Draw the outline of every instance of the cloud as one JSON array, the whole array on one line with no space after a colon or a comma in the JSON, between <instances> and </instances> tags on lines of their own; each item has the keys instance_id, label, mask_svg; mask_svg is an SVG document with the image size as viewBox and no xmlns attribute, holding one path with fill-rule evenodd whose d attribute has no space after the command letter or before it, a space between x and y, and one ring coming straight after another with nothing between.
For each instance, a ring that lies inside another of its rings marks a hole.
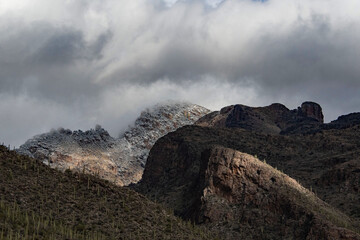
<instances>
[{"instance_id":1,"label":"cloud","mask_svg":"<svg viewBox=\"0 0 360 240\"><path fill-rule=\"evenodd\" d=\"M360 87L358 64L360 60L360 16L357 11L360 7L360 2L356 0L295 0L291 1L275 0L262 1L240 0L156 0L152 1L144 0L124 1L106 0L76 1L15 0L0 2L0 71L1 125L5 125L0 132L3 141L16 144L35 134L57 126L86 129L97 123L109 128L114 136L124 129L145 106L161 101L172 100L187 100L215 109L228 104L241 103L255 106L281 102L294 109L304 100L318 101L324 108L326 120L334 120L338 115L359 110L360 98L358 91ZM29 115L34 126L31 132L21 117L22 110ZM49 118L41 117L47 112L51 113Z\"/></svg>"},{"instance_id":2,"label":"cloud","mask_svg":"<svg viewBox=\"0 0 360 240\"><path fill-rule=\"evenodd\" d=\"M0 94L0 123L1 121L0 130L1 133L0 138L1 143L11 144L11 146L18 146L23 143L26 138L48 131L52 128L56 128L63 125L73 124L77 122L80 116L75 112L70 111L64 107L55 103L44 102L37 99L31 98L25 95L21 95L17 96L5 94ZM67 117L71 115L73 117Z\"/></svg>"},{"instance_id":3,"label":"cloud","mask_svg":"<svg viewBox=\"0 0 360 240\"><path fill-rule=\"evenodd\" d=\"M164 102L172 101L196 103L202 106L210 106L214 110L222 108L231 102L239 102L250 105L267 104L258 99L256 93L256 85L249 84L235 85L231 83L223 83L211 78L205 78L195 82L189 82L186 84L178 84L168 79L163 79L147 85L142 85L126 84L103 92L100 101L102 105L98 105L94 115L99 122L115 136L132 124L134 119L139 116L140 112L147 108L150 108L156 104Z\"/></svg>"},{"instance_id":4,"label":"cloud","mask_svg":"<svg viewBox=\"0 0 360 240\"><path fill-rule=\"evenodd\" d=\"M72 105L66 105L60 104L54 101L44 101L34 97L30 97L25 93L16 96L9 94L4 94L0 95L0 112L5 114L0 114L0 143L4 142L13 146L19 146L27 139L35 135L48 131L53 128L56 129L63 126L74 130L81 129L86 130L92 128L99 123L114 136L118 136L122 132L127 129L144 109L149 108L158 103L166 103L170 101L197 103L204 106L212 106L214 110L223 107L231 101L257 105L266 103L260 101L256 96L255 86L249 85L240 86L229 83L223 84L216 80L207 78L195 83L180 85L166 79L155 82L149 85L135 85L131 84L121 85L115 88L104 90L96 101L91 101L87 103L79 102ZM224 91L217 91L220 87ZM198 92L201 87L202 91Z\"/></svg>"}]
</instances>

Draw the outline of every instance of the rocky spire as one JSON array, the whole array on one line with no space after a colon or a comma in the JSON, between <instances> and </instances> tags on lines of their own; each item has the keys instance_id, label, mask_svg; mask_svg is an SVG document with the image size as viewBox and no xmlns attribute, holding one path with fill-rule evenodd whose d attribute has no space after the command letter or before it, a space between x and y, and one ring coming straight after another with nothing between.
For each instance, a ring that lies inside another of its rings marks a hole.
<instances>
[{"instance_id":1,"label":"rocky spire","mask_svg":"<svg viewBox=\"0 0 360 240\"><path fill-rule=\"evenodd\" d=\"M317 120L321 123L325 122L324 121L324 117L322 111L322 109L320 105L314 102L307 101L307 102L302 103L301 108L301 112L304 116L316 119Z\"/></svg>"}]
</instances>

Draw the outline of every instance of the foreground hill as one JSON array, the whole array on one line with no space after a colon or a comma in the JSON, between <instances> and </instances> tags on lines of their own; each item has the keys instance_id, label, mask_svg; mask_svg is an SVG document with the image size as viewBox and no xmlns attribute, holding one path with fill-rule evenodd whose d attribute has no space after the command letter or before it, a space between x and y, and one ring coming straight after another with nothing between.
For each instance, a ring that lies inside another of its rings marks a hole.
<instances>
[{"instance_id":1,"label":"foreground hill","mask_svg":"<svg viewBox=\"0 0 360 240\"><path fill-rule=\"evenodd\" d=\"M39 159L50 166L62 170L70 169L74 171L92 174L108 180L122 186L139 181L141 178L145 164L149 151L158 138L162 137L169 132L175 130L179 127L192 124L201 117L209 112L209 110L200 106L194 104L180 103L170 104L158 105L151 109L143 111L132 127L118 138L111 137L108 132L99 126L93 129L84 132L80 130L74 131L64 129L60 129L36 136L20 146L17 151L22 154Z\"/></svg>"},{"instance_id":2,"label":"foreground hill","mask_svg":"<svg viewBox=\"0 0 360 240\"><path fill-rule=\"evenodd\" d=\"M129 189L115 186L107 181L101 180L89 175L67 172L63 173L52 169L38 161L9 150L3 146L0 147L0 239L125 239L207 239L212 238L198 228L177 218L169 211L150 201L143 196Z\"/></svg>"}]
</instances>

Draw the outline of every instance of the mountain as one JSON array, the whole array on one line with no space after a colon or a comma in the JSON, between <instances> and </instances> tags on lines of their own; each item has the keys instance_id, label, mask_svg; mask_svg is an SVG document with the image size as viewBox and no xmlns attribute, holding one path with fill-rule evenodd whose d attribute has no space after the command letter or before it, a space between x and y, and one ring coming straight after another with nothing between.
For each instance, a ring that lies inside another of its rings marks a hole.
<instances>
[{"instance_id":1,"label":"mountain","mask_svg":"<svg viewBox=\"0 0 360 240\"><path fill-rule=\"evenodd\" d=\"M141 178L145 164L149 151L156 140L171 131L173 131L182 126L192 124L201 117L209 112L209 110L198 105L182 103L158 105L151 109L144 110L136 120L133 127L117 138L110 136L108 132L99 126L87 131L73 131L63 128L33 137L20 146L17 151L22 154L39 159L50 166L62 170L70 169L79 172L92 174L108 180L122 186L139 181Z\"/></svg>"},{"instance_id":2,"label":"mountain","mask_svg":"<svg viewBox=\"0 0 360 240\"><path fill-rule=\"evenodd\" d=\"M357 121L357 114L350 114L328 124L323 124L321 107L316 103L307 102L295 110L289 110L282 105L276 104L260 108L252 108L241 105L236 105L224 108L220 111L206 115L193 126L185 126L159 139L151 150L146 165L142 180L133 188L166 206L173 207L176 214L186 219L191 219L208 227L215 232L219 232L227 239L359 239L360 202L360 126Z\"/></svg>"},{"instance_id":3,"label":"mountain","mask_svg":"<svg viewBox=\"0 0 360 240\"><path fill-rule=\"evenodd\" d=\"M275 103L264 107L251 107L239 104L228 106L223 108L219 111L212 112L199 119L195 124L199 126L221 128L240 128L263 133L272 134L290 135L293 134L306 134L318 132L322 130L339 129L345 129L360 124L360 113L353 113L341 116L337 119L329 123L324 123L324 118L321 106L317 103L308 101L301 104L301 106L296 109L290 110L285 106L279 103Z\"/></svg>"},{"instance_id":4,"label":"mountain","mask_svg":"<svg viewBox=\"0 0 360 240\"><path fill-rule=\"evenodd\" d=\"M47 206L46 211L57 208L51 204L63 195L69 194L62 203L66 208L58 212L67 212L67 208L85 210L84 206L103 202L85 191L94 192L101 196L98 185L111 186L109 192L129 191L124 195L106 195L105 200L112 199L108 204L116 207L120 198L124 207L120 212L129 213L125 195L135 193L127 188L117 188L107 181L99 180L82 173L90 173L120 185L136 182L142 177L141 181L136 184L130 184L130 188L173 211L176 215L199 225L206 230L190 232L184 227L187 236L180 235L180 231L170 237L166 234L173 229L173 220L166 220L166 213L156 230L163 231L150 237L147 230L141 235L142 225L124 214L119 218L133 220L130 235L124 238L192 239L205 238L210 235L230 239L360 239L360 113L354 113L342 116L330 123L324 123L321 106L313 102L304 102L299 108L290 110L280 103L255 108L237 104L205 115L206 109L189 113L182 111L181 104L171 115L168 106L145 111L135 123L134 127L117 138L113 138L100 126L85 132L61 129L36 137L17 151L38 157L46 164L63 170L72 168L77 174L66 170L64 174L38 163L43 167L63 176L75 176L79 184L83 184L79 195L77 182L72 182L57 195L54 191L64 183L52 184L49 176L40 184L41 188L27 189L26 184L41 179L41 171L34 167L35 177L26 180L27 173L21 171L14 174L16 166L2 172L3 178L0 183L0 196L6 196L5 207L0 214L6 215L8 220L3 226L12 225L11 229L18 229L11 215L26 219L27 212L18 215L18 205L31 206L40 199L41 205L30 209L38 209ZM105 234L109 238L122 236L123 223L116 225L117 220L111 222L115 215L106 215L110 208L97 207L98 211L90 211L100 218L89 220L93 215L78 215L67 218L67 234L75 229L80 220L80 229L93 229L98 234ZM140 206L141 212L134 204L130 209L133 214L150 211L144 218L152 223L144 224L152 228L154 212L146 209L147 203L152 210L157 208L152 202L141 203L142 195L130 199ZM196 124L180 127L173 119L187 119ZM44 196L38 194L28 200L23 192L49 192ZM27 165L28 160L20 160L19 167L26 170L34 164ZM41 211L32 220L41 223ZM69 196L79 197L80 205L71 200ZM34 225L44 227L55 220L48 219L46 224ZM105 218L104 229L97 223ZM104 183L89 187L93 181ZM12 199L16 199L13 209L10 204ZM27 157L16 155L14 159ZM23 220L22 229L27 229ZM38 233L34 226L32 232ZM93 234L86 230L84 234ZM12 160L3 165L16 161Z\"/></svg>"},{"instance_id":5,"label":"mountain","mask_svg":"<svg viewBox=\"0 0 360 240\"><path fill-rule=\"evenodd\" d=\"M195 157L190 150L184 153L181 144L177 147L168 145L161 155L157 154L157 158L150 158L141 184L146 193L155 196L157 200L175 208L176 212L182 217L191 219L198 223L206 226L214 232L222 235L227 239L360 239L360 235L352 230L359 230L349 217L322 201L312 192L306 189L293 179L256 158L248 154L219 146L213 146L205 150ZM163 158L163 156L169 156L173 158Z\"/></svg>"},{"instance_id":6,"label":"mountain","mask_svg":"<svg viewBox=\"0 0 360 240\"><path fill-rule=\"evenodd\" d=\"M215 127L240 128L271 134L278 134L301 133L305 132L318 127L323 123L323 115L321 106L319 104L312 102L304 102L298 109L290 110L282 104L277 103L264 107L251 107L238 104L225 107L220 110L207 115L200 119L196 124L200 126Z\"/></svg>"},{"instance_id":7,"label":"mountain","mask_svg":"<svg viewBox=\"0 0 360 240\"><path fill-rule=\"evenodd\" d=\"M214 239L211 235L204 230L174 216L169 209L164 208L141 195L127 188L117 186L107 181L99 179L93 176L69 171L61 172L53 169L34 159L18 154L14 151L9 151L5 146L0 146L0 239L42 239L46 240L57 239L61 240L66 239L73 240L92 239L96 240L119 239Z\"/></svg>"}]
</instances>

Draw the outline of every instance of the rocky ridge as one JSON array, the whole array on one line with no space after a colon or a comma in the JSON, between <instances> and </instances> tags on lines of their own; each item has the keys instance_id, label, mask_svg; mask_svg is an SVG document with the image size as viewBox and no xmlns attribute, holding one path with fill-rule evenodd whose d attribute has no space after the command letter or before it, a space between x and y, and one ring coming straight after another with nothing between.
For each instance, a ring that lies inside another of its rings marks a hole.
<instances>
[{"instance_id":1,"label":"rocky ridge","mask_svg":"<svg viewBox=\"0 0 360 240\"><path fill-rule=\"evenodd\" d=\"M321 106L314 102L307 101L301 104L301 106L296 109L290 110L285 106L279 103L275 103L264 107L251 107L239 104L224 107L219 111L212 112L199 119L195 124L199 126L221 128L240 128L253 131L270 134L292 135L293 134L310 134L319 132L323 130L338 129L345 129L360 124L360 113L352 113L338 117L339 118L329 123L324 123L324 117Z\"/></svg>"},{"instance_id":2,"label":"rocky ridge","mask_svg":"<svg viewBox=\"0 0 360 240\"><path fill-rule=\"evenodd\" d=\"M153 108L143 111L138 119L136 119L134 126L117 138L110 136L108 132L99 126L87 131L73 131L61 128L44 134L38 135L27 141L16 150L20 153L39 159L53 168L64 170L69 169L80 172L93 174L122 186L139 181L141 177L149 151L156 140L171 131L173 131L182 126L192 124L201 117L210 111L205 108L194 104L180 103L170 104L158 105Z\"/></svg>"},{"instance_id":3,"label":"rocky ridge","mask_svg":"<svg viewBox=\"0 0 360 240\"><path fill-rule=\"evenodd\" d=\"M207 115L197 121L196 124L200 126L213 127L240 128L270 134L286 134L303 133L313 131L323 124L324 119L321 106L319 104L312 102L304 102L298 109L291 110L279 103L275 103L265 107L251 107L239 104L229 106L225 107L220 110Z\"/></svg>"}]
</instances>

